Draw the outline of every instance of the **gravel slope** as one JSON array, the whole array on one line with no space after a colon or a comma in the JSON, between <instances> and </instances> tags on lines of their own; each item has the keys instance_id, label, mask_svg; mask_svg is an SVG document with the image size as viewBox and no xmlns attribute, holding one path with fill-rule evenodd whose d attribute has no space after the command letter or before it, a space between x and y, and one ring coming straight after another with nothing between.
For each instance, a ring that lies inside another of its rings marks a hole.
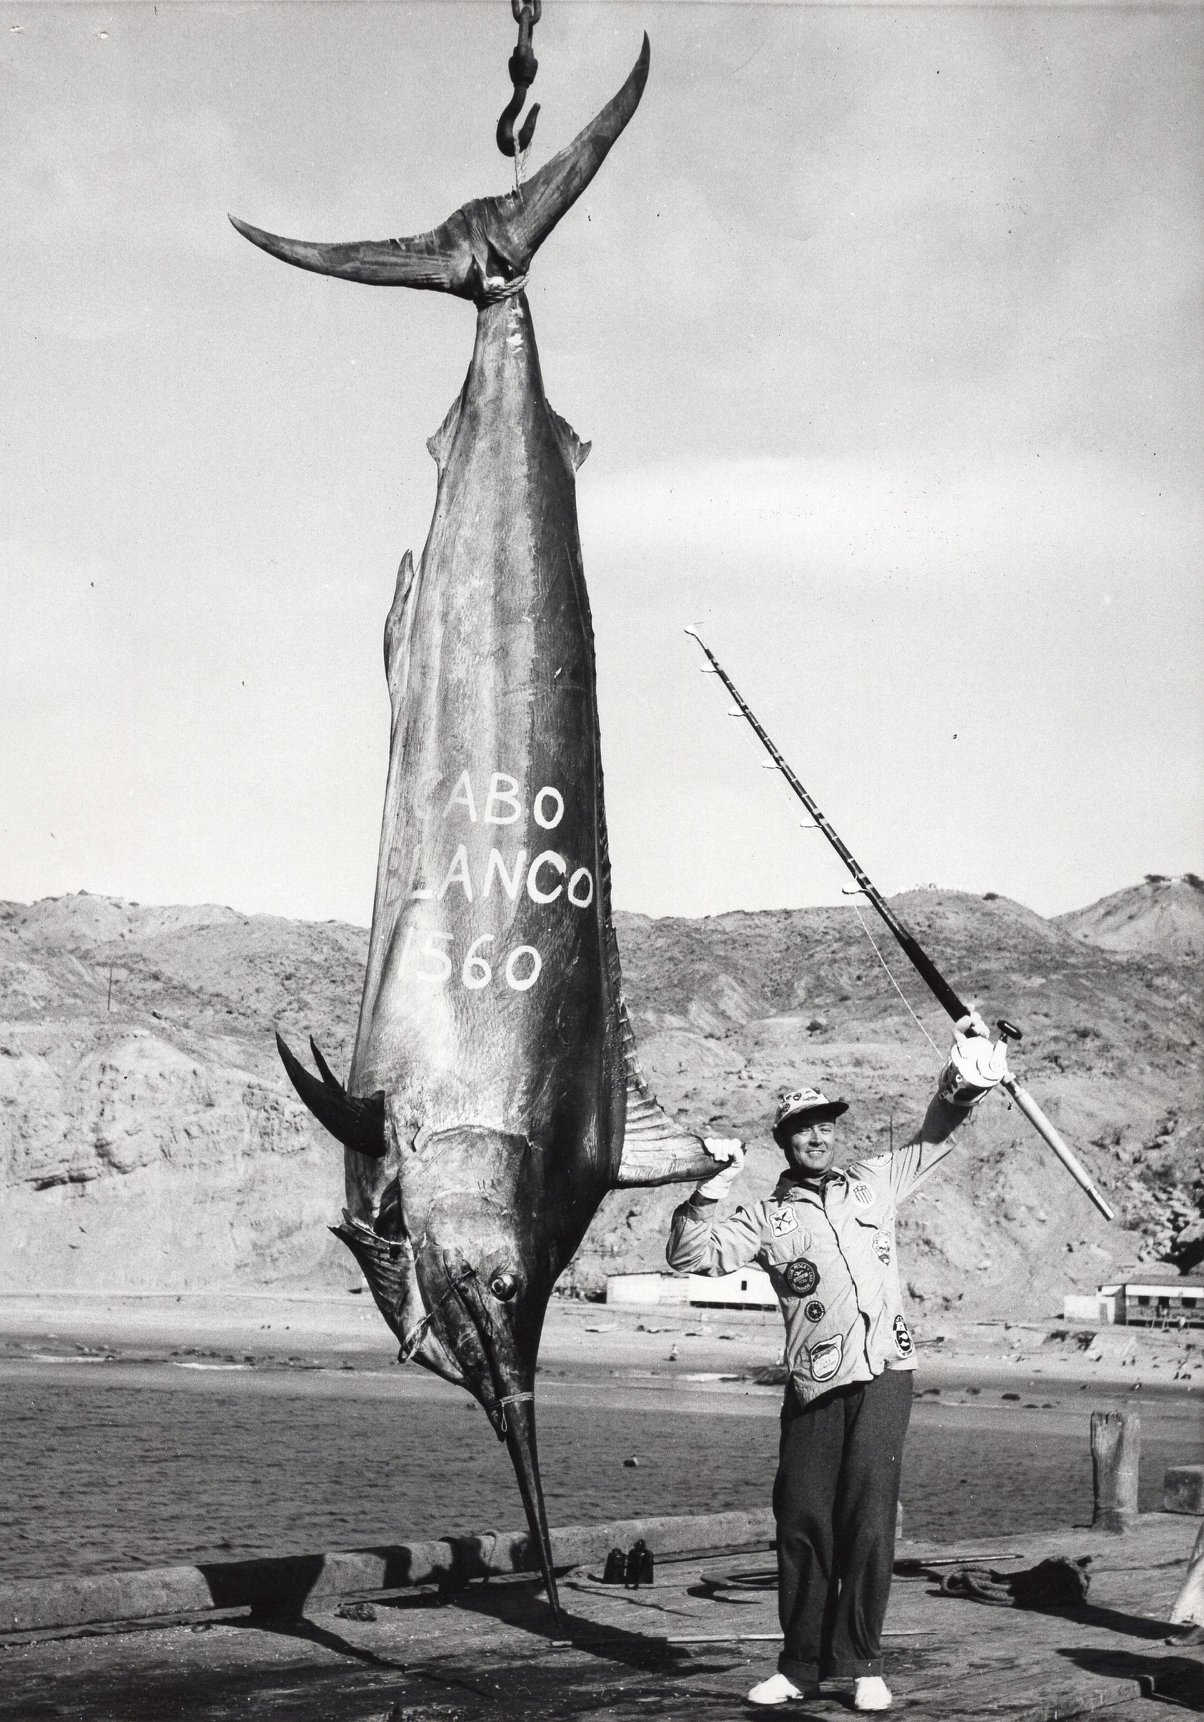
<instances>
[{"instance_id":1,"label":"gravel slope","mask_svg":"<svg viewBox=\"0 0 1204 1722\"><path fill-rule=\"evenodd\" d=\"M0 1286L183 1290L239 1285L331 1289L354 1282L354 1265L325 1229L341 1208L341 1154L295 1101L275 1057L274 1025L301 1048L312 1030L336 1070L347 1067L357 1013L367 933L338 923L301 923L214 907L149 907L83 894L26 905L0 903L0 1163L6 1219ZM994 1097L984 1105L950 1164L902 1213L899 1232L906 1279L918 1306L976 1317L1039 1316L1059 1310L1064 1290L1093 1286L1139 1261L1144 1272L1190 1265L1204 1256L1199 968L1178 956L1111 950L1007 900L928 890L896 898L896 906L947 973L991 1015L1007 1014L1026 1029L1015 1066L1118 1206L1118 1224L1108 1228L1014 1111ZM647 1076L664 1103L693 1128L744 1135L754 1144L743 1191L757 1194L777 1173L766 1130L778 1089L804 1079L844 1094L853 1104L841 1128L845 1153L880 1147L920 1115L940 1061L907 1011L851 908L731 914L697 921L618 916L627 990ZM659 1266L667 1218L681 1191L620 1192L607 1200L566 1280L568 1290L594 1291L608 1272ZM943 1050L948 1025L877 926L872 932L916 1013Z\"/></svg>"}]
</instances>

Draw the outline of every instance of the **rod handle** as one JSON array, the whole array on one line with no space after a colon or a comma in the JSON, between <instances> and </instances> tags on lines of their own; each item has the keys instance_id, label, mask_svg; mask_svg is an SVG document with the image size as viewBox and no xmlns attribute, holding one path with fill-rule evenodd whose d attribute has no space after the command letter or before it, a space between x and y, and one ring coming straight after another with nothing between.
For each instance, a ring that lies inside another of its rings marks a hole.
<instances>
[{"instance_id":1,"label":"rod handle","mask_svg":"<svg viewBox=\"0 0 1204 1722\"><path fill-rule=\"evenodd\" d=\"M1115 1218L1114 1212L1097 1188L1086 1170L1033 1098L1013 1076L1003 1078L1001 1086L1007 1091L1021 1111L1055 1153L1104 1218L1111 1221Z\"/></svg>"}]
</instances>

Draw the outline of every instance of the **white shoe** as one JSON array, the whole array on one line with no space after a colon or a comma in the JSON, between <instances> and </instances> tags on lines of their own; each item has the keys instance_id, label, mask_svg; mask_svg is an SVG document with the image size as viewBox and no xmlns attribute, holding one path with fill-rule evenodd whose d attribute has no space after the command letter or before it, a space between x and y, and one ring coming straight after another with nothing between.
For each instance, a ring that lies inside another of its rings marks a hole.
<instances>
[{"instance_id":1,"label":"white shoe","mask_svg":"<svg viewBox=\"0 0 1204 1722\"><path fill-rule=\"evenodd\" d=\"M854 1709L861 1712L884 1711L891 1707L892 1695L884 1680L879 1676L857 1677L854 1695Z\"/></svg>"},{"instance_id":2,"label":"white shoe","mask_svg":"<svg viewBox=\"0 0 1204 1722\"><path fill-rule=\"evenodd\" d=\"M747 1702L759 1706L777 1706L805 1696L802 1691L782 1673L776 1673L752 1688L747 1695Z\"/></svg>"}]
</instances>

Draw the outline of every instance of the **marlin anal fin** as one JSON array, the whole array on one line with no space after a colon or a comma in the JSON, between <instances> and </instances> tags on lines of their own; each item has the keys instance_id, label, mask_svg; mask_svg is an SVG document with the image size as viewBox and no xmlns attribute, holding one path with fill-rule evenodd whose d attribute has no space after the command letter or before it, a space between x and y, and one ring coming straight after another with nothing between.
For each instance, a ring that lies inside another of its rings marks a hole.
<instances>
[{"instance_id":1,"label":"marlin anal fin","mask_svg":"<svg viewBox=\"0 0 1204 1722\"><path fill-rule=\"evenodd\" d=\"M368 1097L351 1096L334 1076L311 1038L311 1047L321 1075L320 1081L300 1063L277 1031L276 1044L287 1073L300 1098L321 1124L346 1147L373 1159L382 1159L387 1152L384 1093L379 1091Z\"/></svg>"},{"instance_id":2,"label":"marlin anal fin","mask_svg":"<svg viewBox=\"0 0 1204 1722\"><path fill-rule=\"evenodd\" d=\"M633 1032L625 1003L619 1000L626 1079L626 1122L621 1160L615 1186L655 1185L706 1178L715 1172L716 1162L707 1152L700 1137L685 1131L659 1105L644 1079L638 1063Z\"/></svg>"},{"instance_id":3,"label":"marlin anal fin","mask_svg":"<svg viewBox=\"0 0 1204 1722\"><path fill-rule=\"evenodd\" d=\"M581 439L571 425L548 405L548 412L559 441L564 451L566 458L574 471L579 469L591 451L592 443Z\"/></svg>"},{"instance_id":4,"label":"marlin anal fin","mask_svg":"<svg viewBox=\"0 0 1204 1722\"><path fill-rule=\"evenodd\" d=\"M231 216L232 223L243 236L273 256L306 270L368 284L402 286L449 292L483 305L512 282L519 289L539 246L588 185L638 106L649 72L649 43L645 34L640 55L620 90L568 146L551 159L514 193L467 202L436 229L403 238L332 244L300 241L269 233Z\"/></svg>"}]
</instances>

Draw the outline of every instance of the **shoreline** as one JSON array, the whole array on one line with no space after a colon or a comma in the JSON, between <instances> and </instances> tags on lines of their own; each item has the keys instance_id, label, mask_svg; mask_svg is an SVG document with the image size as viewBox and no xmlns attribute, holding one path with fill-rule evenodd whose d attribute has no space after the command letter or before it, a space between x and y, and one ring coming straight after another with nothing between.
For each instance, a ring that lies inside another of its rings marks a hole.
<instances>
[{"instance_id":1,"label":"shoreline","mask_svg":"<svg viewBox=\"0 0 1204 1722\"><path fill-rule=\"evenodd\" d=\"M367 1293L311 1293L259 1290L161 1294L0 1291L0 1362L168 1362L272 1368L333 1368L396 1373L396 1343ZM1130 1327L1090 1328L1057 1323L941 1322L937 1333L917 1335L917 1396L1026 1384L1031 1390L1081 1391L1190 1399L1204 1388L1204 1331L1162 1332ZM782 1327L777 1311L619 1306L554 1298L549 1306L540 1353L541 1375L586 1382L620 1373L743 1393L780 1362Z\"/></svg>"},{"instance_id":2,"label":"shoreline","mask_svg":"<svg viewBox=\"0 0 1204 1722\"><path fill-rule=\"evenodd\" d=\"M515 1504L512 1471L471 1395L424 1370L397 1366L395 1342L367 1296L259 1293L169 1297L0 1294L0 1406L6 1419L13 1490L0 1519L6 1541L0 1572L12 1578L289 1554L436 1536L478 1525L509 1523ZM777 1313L661 1311L560 1303L551 1309L537 1384L545 1490L553 1523L590 1524L614 1517L763 1507L773 1477L782 1386L756 1378L778 1360L782 1335ZM1198 1395L1178 1383L1133 1394L1129 1373L1065 1360L1057 1370L1031 1357L1065 1347L1043 1330L977 1325L920 1343L903 1504L908 1533L948 1540L1080 1526L1091 1514L1090 1413L1111 1408L1137 1411L1143 1424L1142 1508L1158 1508L1167 1467L1204 1461ZM137 1500L129 1497L131 1455L140 1475Z\"/></svg>"}]
</instances>

